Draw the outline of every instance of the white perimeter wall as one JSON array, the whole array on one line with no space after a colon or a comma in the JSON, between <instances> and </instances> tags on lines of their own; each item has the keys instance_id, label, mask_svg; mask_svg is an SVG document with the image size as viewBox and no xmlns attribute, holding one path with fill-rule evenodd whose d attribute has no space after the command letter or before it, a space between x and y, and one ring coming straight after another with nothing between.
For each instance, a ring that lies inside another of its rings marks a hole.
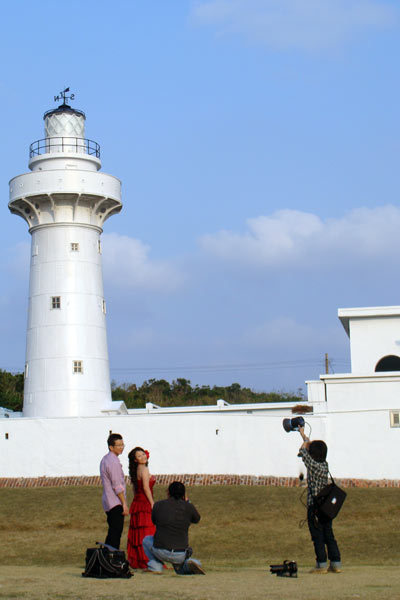
<instances>
[{"instance_id":1,"label":"white perimeter wall","mask_svg":"<svg viewBox=\"0 0 400 600\"><path fill-rule=\"evenodd\" d=\"M21 477L97 475L100 460L107 451L106 440L110 430L123 434L126 446L121 462L127 475L127 453L137 444L151 452L150 469L152 473L165 474L177 473L242 474L273 476L297 476L305 470L297 454L301 440L298 433L286 433L282 427L282 415L264 413L256 414L225 414L216 412L206 414L154 414L48 419L30 418L12 419L0 418L0 477ZM339 408L336 412L329 402L329 412L321 411L322 406L315 407L319 412L305 418L312 425L312 439L323 439L329 444L328 462L335 477L376 479L400 479L400 466L397 459L400 437L400 428L390 428L389 407L363 411Z\"/></svg>"},{"instance_id":2,"label":"white perimeter wall","mask_svg":"<svg viewBox=\"0 0 400 600\"><path fill-rule=\"evenodd\" d=\"M127 448L120 459L127 474L127 453L138 444L151 452L150 472L162 474L177 473L235 473L261 475L289 475L298 476L301 468L296 455L300 440L299 433L287 434L282 427L282 417L240 415L190 414L166 415L136 415L106 417L49 419L0 419L0 472L2 477L24 477L86 475L98 475L100 459L108 450L106 442L110 430L122 434ZM323 432L324 424L321 418L316 428Z\"/></svg>"}]
</instances>

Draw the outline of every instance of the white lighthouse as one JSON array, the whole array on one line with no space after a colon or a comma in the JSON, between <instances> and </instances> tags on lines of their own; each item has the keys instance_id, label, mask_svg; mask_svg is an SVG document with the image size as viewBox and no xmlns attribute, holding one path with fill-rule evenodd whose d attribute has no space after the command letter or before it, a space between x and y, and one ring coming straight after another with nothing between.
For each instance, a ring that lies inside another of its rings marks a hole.
<instances>
[{"instance_id":1,"label":"white lighthouse","mask_svg":"<svg viewBox=\"0 0 400 600\"><path fill-rule=\"evenodd\" d=\"M22 217L28 224L32 236L23 416L36 417L92 416L111 408L111 394L106 329L106 306L103 289L101 243L100 238L104 221L121 210L121 184L117 178L101 172L100 148L97 143L85 138L85 113L69 106L65 90L61 95L62 105L44 114L45 138L30 145L29 173L17 176L10 181L9 211Z\"/></svg>"}]
</instances>

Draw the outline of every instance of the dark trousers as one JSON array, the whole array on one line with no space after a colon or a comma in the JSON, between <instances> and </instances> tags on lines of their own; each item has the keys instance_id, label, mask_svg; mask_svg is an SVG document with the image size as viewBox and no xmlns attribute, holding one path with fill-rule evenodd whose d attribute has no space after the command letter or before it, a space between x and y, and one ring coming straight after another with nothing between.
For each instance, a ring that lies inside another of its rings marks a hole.
<instances>
[{"instance_id":1,"label":"dark trousers","mask_svg":"<svg viewBox=\"0 0 400 600\"><path fill-rule=\"evenodd\" d=\"M123 511L122 505L117 505L110 510L106 512L107 518L107 522L109 527L107 537L105 543L119 550L120 544L120 539L122 534L124 523L124 517L122 513Z\"/></svg>"},{"instance_id":2,"label":"dark trousers","mask_svg":"<svg viewBox=\"0 0 400 600\"><path fill-rule=\"evenodd\" d=\"M341 558L339 549L333 533L332 524L332 520L322 523L316 520L313 509L313 507L308 507L307 517L309 529L315 550L316 558L318 565L327 563L327 558L334 563L340 563Z\"/></svg>"}]
</instances>

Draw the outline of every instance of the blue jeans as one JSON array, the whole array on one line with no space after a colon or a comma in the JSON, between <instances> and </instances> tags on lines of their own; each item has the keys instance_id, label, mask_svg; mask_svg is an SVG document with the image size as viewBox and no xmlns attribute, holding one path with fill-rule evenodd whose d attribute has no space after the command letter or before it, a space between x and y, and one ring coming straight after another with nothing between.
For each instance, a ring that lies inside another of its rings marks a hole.
<instances>
[{"instance_id":1,"label":"blue jeans","mask_svg":"<svg viewBox=\"0 0 400 600\"><path fill-rule=\"evenodd\" d=\"M188 559L186 559L186 551L172 551L165 549L155 548L153 545L153 536L146 536L142 543L144 551L149 560L147 564L150 571L162 572L164 563L167 562L172 564L176 573L182 575L191 575L192 573L189 568L187 563ZM200 562L194 559L190 558L191 562L196 562L200 567Z\"/></svg>"},{"instance_id":2,"label":"blue jeans","mask_svg":"<svg viewBox=\"0 0 400 600\"><path fill-rule=\"evenodd\" d=\"M341 562L340 552L332 528L332 519L324 523L317 522L314 513L313 507L308 507L308 511L307 515L308 519L308 524L316 555L316 566L319 568L327 568L327 559L329 558L331 566L338 567L340 568Z\"/></svg>"}]
</instances>

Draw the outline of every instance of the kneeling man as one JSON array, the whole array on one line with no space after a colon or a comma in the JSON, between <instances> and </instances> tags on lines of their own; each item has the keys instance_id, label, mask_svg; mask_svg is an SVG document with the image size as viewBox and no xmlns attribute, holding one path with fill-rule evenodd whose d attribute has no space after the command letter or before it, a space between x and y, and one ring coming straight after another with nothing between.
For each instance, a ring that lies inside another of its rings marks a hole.
<instances>
[{"instance_id":1,"label":"kneeling man","mask_svg":"<svg viewBox=\"0 0 400 600\"><path fill-rule=\"evenodd\" d=\"M199 561L191 557L192 550L188 545L188 529L191 524L200 522L200 516L194 505L190 503L186 497L185 487L181 482L175 481L168 487L168 499L154 503L152 513L152 519L157 531L154 536L148 536L143 539L143 549L148 558L148 571L161 573L165 562L172 563L176 573L181 575L204 574Z\"/></svg>"}]
</instances>

